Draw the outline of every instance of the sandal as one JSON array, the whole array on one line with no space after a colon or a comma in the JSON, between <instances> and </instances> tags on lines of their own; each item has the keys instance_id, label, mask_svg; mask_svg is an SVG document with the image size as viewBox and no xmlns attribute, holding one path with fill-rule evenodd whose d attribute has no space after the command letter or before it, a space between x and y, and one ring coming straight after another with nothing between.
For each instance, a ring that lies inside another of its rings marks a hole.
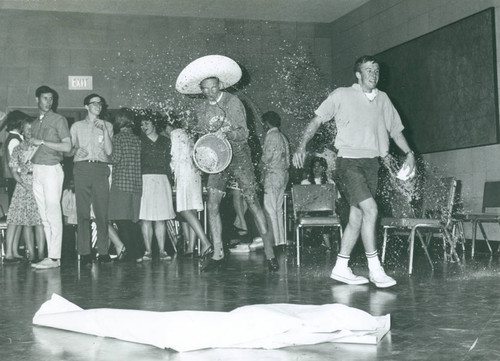
<instances>
[{"instance_id":1,"label":"sandal","mask_svg":"<svg viewBox=\"0 0 500 361\"><path fill-rule=\"evenodd\" d=\"M234 226L234 228L236 232L239 236L247 236L248 234L248 230L242 229L238 227Z\"/></svg>"},{"instance_id":2,"label":"sandal","mask_svg":"<svg viewBox=\"0 0 500 361\"><path fill-rule=\"evenodd\" d=\"M123 260L124 256L125 257L127 250L125 246L123 246L120 251L120 252L117 257L117 258L119 261Z\"/></svg>"}]
</instances>

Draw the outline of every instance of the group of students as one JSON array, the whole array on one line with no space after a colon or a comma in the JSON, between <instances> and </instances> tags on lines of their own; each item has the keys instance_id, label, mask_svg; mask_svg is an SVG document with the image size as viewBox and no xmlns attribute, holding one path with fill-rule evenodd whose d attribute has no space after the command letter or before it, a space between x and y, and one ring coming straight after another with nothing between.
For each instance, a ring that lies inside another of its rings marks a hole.
<instances>
[{"instance_id":1,"label":"group of students","mask_svg":"<svg viewBox=\"0 0 500 361\"><path fill-rule=\"evenodd\" d=\"M8 166L20 174L30 175L29 161L32 165L33 192L47 241L48 257L33 266L38 269L59 267L62 235L62 219L60 201L64 176L60 162L65 152L74 156L74 173L78 231L78 250L84 264L90 264L90 205L93 205L97 228L97 244L100 260L108 263L109 220L134 222L136 216L140 219L146 252L140 258L150 260L153 229L157 239L161 258L168 258L165 249L165 220L175 217L168 174L171 158L181 161L173 166L177 179L177 212L184 212L184 217L203 244L201 249L207 260L205 270L222 266L224 258L220 204L231 176L237 181L263 241L265 255L271 272L280 269L272 247L284 240L282 198L288 179L290 156L288 143L279 130L280 118L271 113L266 123L269 127L264 142L264 211L257 196L257 185L250 154L245 109L238 97L223 90L239 82L242 74L239 64L224 56L212 55L196 59L182 70L176 82L176 90L185 95L201 94L203 98L196 110L197 126L200 134L213 133L230 141L233 156L226 170L208 176L208 218L213 250L195 215L196 210L202 209L201 188L197 183L199 174L191 163L182 161L192 145L189 137L179 133L169 138L159 134L158 119L165 119L151 110L139 114L142 132L140 138L126 130L132 122L130 110L123 109L117 118L119 132L114 137L112 124L99 118L103 105L103 98L93 93L83 100L88 113L86 118L73 124L70 132L65 118L52 112L54 91L45 86L37 88L36 95L40 116L32 125L33 136L27 141L23 162L28 168L23 171L13 157ZM335 147L338 151L335 164L337 180L349 205L349 213L336 262L329 277L340 282L357 285L371 282L381 288L393 287L398 282L385 273L378 256L376 241L376 225L378 209L375 199L380 161L389 158L389 139L393 140L406 157L404 163L411 175L415 168L415 157L404 135L401 119L386 93L377 88L380 66L374 56L364 55L357 59L352 68L357 81L351 86L337 88L323 101L306 127L292 159L295 168L303 168L307 153L306 148L322 124L336 120ZM350 255L360 235L363 242L369 270L369 278L354 274L349 266ZM17 258L10 240L6 259ZM110 162L113 166L111 191L108 183ZM16 190L25 185L26 181L19 176ZM127 150L121 154L119 142Z\"/></svg>"},{"instance_id":2,"label":"group of students","mask_svg":"<svg viewBox=\"0 0 500 361\"><path fill-rule=\"evenodd\" d=\"M139 262L152 260L153 255L153 238L157 240L158 255L161 260L172 258L165 249L167 234L167 222L180 214L187 243L187 253L192 255L196 238L200 239L199 255L207 257L212 247L195 212L203 210L201 174L190 159L194 144L187 130L187 124L176 118L173 112L164 114L151 110L134 110L122 107L115 115L114 123L101 119L100 115L105 106L105 100L97 94L91 94L83 100L87 113L85 119L75 122L67 132L64 128L57 134L61 144L69 138L71 146L63 155L73 157L73 177L66 180L67 189L59 191L59 208L66 224L77 224L77 250L80 257L80 265L91 265L93 260L91 239L96 243L99 263L107 263L113 261L109 255L110 240L115 247L118 259L129 259ZM31 125L35 120L23 112L15 110L8 114L6 120L8 136L4 144L4 173L11 196L7 219L8 227L4 263L18 263L24 258L31 262L34 268L52 268L60 266L60 245L57 254L50 254L45 258L46 234L50 236L51 224L36 198L33 182L34 155L48 142L40 140L45 134L42 126L54 128L50 122L38 127L36 137L31 137ZM24 228L25 256L19 253L20 235ZM44 92L49 92L52 100L55 92L44 85L37 97L38 103ZM175 178L175 211L172 187ZM36 231L37 247L33 240L33 226ZM56 166L61 167L62 157ZM91 223L96 232L92 232Z\"/></svg>"}]
</instances>

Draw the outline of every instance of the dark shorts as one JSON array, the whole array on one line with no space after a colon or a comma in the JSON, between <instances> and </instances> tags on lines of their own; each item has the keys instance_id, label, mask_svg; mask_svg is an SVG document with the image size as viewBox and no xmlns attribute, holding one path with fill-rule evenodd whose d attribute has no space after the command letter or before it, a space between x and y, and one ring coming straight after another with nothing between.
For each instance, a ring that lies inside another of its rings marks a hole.
<instances>
[{"instance_id":1,"label":"dark shorts","mask_svg":"<svg viewBox=\"0 0 500 361\"><path fill-rule=\"evenodd\" d=\"M348 201L349 205L357 207L360 202L370 198L375 198L378 184L378 180L379 162L378 158L362 158L358 159L350 158L343 158L339 157L336 161L336 167L337 181L340 193Z\"/></svg>"},{"instance_id":2,"label":"dark shorts","mask_svg":"<svg viewBox=\"0 0 500 361\"><path fill-rule=\"evenodd\" d=\"M233 156L230 164L225 170L219 173L209 175L207 186L208 189L214 189L225 193L228 182L232 177L237 182L242 194L245 199L256 199L256 197L258 186L255 177L254 168L251 157L249 145L245 143L245 144L232 145Z\"/></svg>"}]
</instances>

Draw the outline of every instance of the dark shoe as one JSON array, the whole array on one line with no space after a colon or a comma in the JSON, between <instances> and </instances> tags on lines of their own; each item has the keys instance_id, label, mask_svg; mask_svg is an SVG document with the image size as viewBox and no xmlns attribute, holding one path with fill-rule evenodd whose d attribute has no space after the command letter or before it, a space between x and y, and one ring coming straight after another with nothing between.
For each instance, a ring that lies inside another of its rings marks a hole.
<instances>
[{"instance_id":1,"label":"dark shoe","mask_svg":"<svg viewBox=\"0 0 500 361\"><path fill-rule=\"evenodd\" d=\"M80 266L82 267L86 266L87 267L91 267L92 265L92 256L90 255L81 255L80 258Z\"/></svg>"},{"instance_id":2,"label":"dark shoe","mask_svg":"<svg viewBox=\"0 0 500 361\"><path fill-rule=\"evenodd\" d=\"M200 271L202 272L206 272L215 270L222 266L222 263L223 265L225 259L224 258L218 259L220 260L215 260L212 258L208 258L201 263Z\"/></svg>"},{"instance_id":3,"label":"dark shoe","mask_svg":"<svg viewBox=\"0 0 500 361\"><path fill-rule=\"evenodd\" d=\"M108 264L112 262L112 260L110 256L108 255L99 255L98 260L99 264L100 263Z\"/></svg>"},{"instance_id":4,"label":"dark shoe","mask_svg":"<svg viewBox=\"0 0 500 361\"><path fill-rule=\"evenodd\" d=\"M279 244L281 245L274 246L274 251L277 252L284 252L286 249L286 245L284 244Z\"/></svg>"},{"instance_id":5,"label":"dark shoe","mask_svg":"<svg viewBox=\"0 0 500 361\"><path fill-rule=\"evenodd\" d=\"M213 247L211 246L205 250L201 255L201 258L204 259L208 258L212 258L214 251Z\"/></svg>"},{"instance_id":6,"label":"dark shoe","mask_svg":"<svg viewBox=\"0 0 500 361\"><path fill-rule=\"evenodd\" d=\"M3 263L7 264L11 264L20 263L21 261L21 259L19 258L4 258L3 261Z\"/></svg>"},{"instance_id":7,"label":"dark shoe","mask_svg":"<svg viewBox=\"0 0 500 361\"><path fill-rule=\"evenodd\" d=\"M185 253L181 256L184 258L193 258L194 254L193 252L188 252L186 253Z\"/></svg>"},{"instance_id":8,"label":"dark shoe","mask_svg":"<svg viewBox=\"0 0 500 361\"><path fill-rule=\"evenodd\" d=\"M279 265L276 258L275 257L273 258L268 260L268 267L270 271L275 271L279 270Z\"/></svg>"}]
</instances>

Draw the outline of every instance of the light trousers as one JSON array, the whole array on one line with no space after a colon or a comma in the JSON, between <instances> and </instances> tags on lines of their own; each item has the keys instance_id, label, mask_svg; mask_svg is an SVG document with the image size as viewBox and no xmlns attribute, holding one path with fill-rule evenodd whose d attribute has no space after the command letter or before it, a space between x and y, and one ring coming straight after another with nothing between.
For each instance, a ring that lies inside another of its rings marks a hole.
<instances>
[{"instance_id":1,"label":"light trousers","mask_svg":"<svg viewBox=\"0 0 500 361\"><path fill-rule=\"evenodd\" d=\"M280 245L286 245L286 231L284 228L284 221L283 206L284 194L288 181L288 171L282 171L280 172L270 172L266 174L264 181L264 208L271 223L275 246Z\"/></svg>"},{"instance_id":2,"label":"light trousers","mask_svg":"<svg viewBox=\"0 0 500 361\"><path fill-rule=\"evenodd\" d=\"M54 259L61 259L61 253L63 230L63 226L61 206L61 199L64 176L63 170L61 164L51 165L43 165L33 164L33 191L43 225L47 243L48 257Z\"/></svg>"}]
</instances>

